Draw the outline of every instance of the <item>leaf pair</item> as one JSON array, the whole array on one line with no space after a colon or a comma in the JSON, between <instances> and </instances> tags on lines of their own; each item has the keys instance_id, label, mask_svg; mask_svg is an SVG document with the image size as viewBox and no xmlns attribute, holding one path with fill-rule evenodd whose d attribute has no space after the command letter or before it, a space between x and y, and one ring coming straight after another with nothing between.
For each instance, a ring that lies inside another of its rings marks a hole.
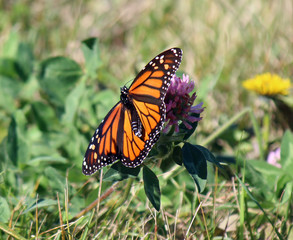
<instances>
[{"instance_id":1,"label":"leaf pair","mask_svg":"<svg viewBox=\"0 0 293 240\"><path fill-rule=\"evenodd\" d=\"M198 189L198 192L202 192L204 189L206 183L207 175L207 161L208 161L215 164L220 167L222 166L219 163L213 155L209 150L199 145L193 145L189 143L185 143L182 149L182 155L183 163L185 167L194 180Z\"/></svg>"}]
</instances>

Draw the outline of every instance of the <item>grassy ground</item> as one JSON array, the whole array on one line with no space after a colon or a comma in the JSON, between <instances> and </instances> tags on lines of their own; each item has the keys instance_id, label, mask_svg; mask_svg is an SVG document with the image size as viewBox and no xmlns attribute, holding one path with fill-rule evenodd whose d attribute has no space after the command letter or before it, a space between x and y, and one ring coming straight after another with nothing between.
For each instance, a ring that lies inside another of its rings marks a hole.
<instances>
[{"instance_id":1,"label":"grassy ground","mask_svg":"<svg viewBox=\"0 0 293 240\"><path fill-rule=\"evenodd\" d=\"M292 136L278 120L278 112L272 101L262 98L244 89L241 84L243 80L265 72L271 72L292 80L293 72L293 5L291 0L269 1L264 0L254 1L241 0L237 1L133 1L120 0L112 1L76 1L22 0L22 1L0 1L0 57L1 61L0 132L1 182L0 239L11 239L10 234L16 239L99 239L287 239L292 238L293 203L292 199L293 177L288 168L293 160L289 156L280 169L265 163L269 151L281 146L289 146ZM93 132L107 112L119 99L119 88L134 78L135 74L154 56L164 50L175 46L183 49L183 60L178 72L187 74L196 81L197 103L204 101L203 119L189 142L206 146L221 160L232 160L224 169L219 169L209 163L207 185L204 192L198 193L191 177L181 168L171 166L168 170L155 166L151 168L159 177L162 195L160 212L156 211L145 197L142 178L134 181L126 180L116 183L102 182L99 173L90 178L81 174L81 165L84 153ZM46 73L41 72L47 59L56 56L62 56L75 61L67 72L72 84L63 92L58 90L58 85L50 85L51 92L46 92ZM98 37L99 56L97 73L88 76L81 71L88 65L83 55L81 42L90 37ZM97 206L82 216L76 215L100 197ZM221 134L213 135L232 118L232 122ZM16 65L26 66L21 74ZM124 196L126 186L130 188L129 194ZM283 164L288 155L282 152Z\"/></svg>"}]
</instances>

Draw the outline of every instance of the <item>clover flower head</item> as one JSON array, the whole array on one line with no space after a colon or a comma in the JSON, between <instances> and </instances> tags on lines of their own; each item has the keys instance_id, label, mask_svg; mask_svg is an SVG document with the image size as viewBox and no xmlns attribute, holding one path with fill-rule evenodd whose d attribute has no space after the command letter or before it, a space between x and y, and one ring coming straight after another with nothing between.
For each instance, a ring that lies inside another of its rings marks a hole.
<instances>
[{"instance_id":1,"label":"clover flower head","mask_svg":"<svg viewBox=\"0 0 293 240\"><path fill-rule=\"evenodd\" d=\"M183 77L181 78L174 75L172 79L171 78L171 83L166 95L165 99L166 109L166 116L167 124L163 132L167 132L171 126L175 126L175 132L179 132L179 124L182 122L186 127L186 128L190 129L193 127L188 123L193 123L202 119L201 117L194 117L189 114L194 113L200 114L205 109L202 107L203 103L199 103L197 106L192 106L196 97L196 93L193 93L190 97L189 93L193 91L195 85L194 81L190 80L188 75L183 74Z\"/></svg>"}]
</instances>

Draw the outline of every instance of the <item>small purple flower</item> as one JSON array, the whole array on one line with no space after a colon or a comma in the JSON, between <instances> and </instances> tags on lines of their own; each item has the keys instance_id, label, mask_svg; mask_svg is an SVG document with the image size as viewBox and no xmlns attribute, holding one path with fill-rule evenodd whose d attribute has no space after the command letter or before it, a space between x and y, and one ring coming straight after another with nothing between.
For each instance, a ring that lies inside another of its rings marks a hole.
<instances>
[{"instance_id":1,"label":"small purple flower","mask_svg":"<svg viewBox=\"0 0 293 240\"><path fill-rule=\"evenodd\" d=\"M281 151L280 148L275 149L274 151L272 151L268 154L267 161L270 164L275 166L276 167L281 168L281 164L279 162L281 158L280 153L281 155Z\"/></svg>"},{"instance_id":2,"label":"small purple flower","mask_svg":"<svg viewBox=\"0 0 293 240\"><path fill-rule=\"evenodd\" d=\"M171 126L175 126L175 132L179 132L179 123L182 122L186 127L186 128L190 129L193 127L188 123L193 123L202 119L201 117L195 117L188 114L195 113L200 114L205 109L202 107L203 103L202 102L195 106L192 106L196 97L196 93L193 93L190 97L189 93L193 91L195 85L194 81L190 80L188 75L183 74L182 79L174 75L172 79L171 78L171 83L166 95L165 99L166 109L166 118L167 124L163 132L167 132Z\"/></svg>"}]
</instances>

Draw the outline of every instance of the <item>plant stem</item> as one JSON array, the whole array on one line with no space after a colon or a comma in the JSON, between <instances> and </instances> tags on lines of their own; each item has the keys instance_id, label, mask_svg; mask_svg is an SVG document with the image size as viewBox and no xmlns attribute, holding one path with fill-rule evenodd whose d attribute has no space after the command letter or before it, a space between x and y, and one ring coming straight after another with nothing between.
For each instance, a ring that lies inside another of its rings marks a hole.
<instances>
[{"instance_id":1,"label":"plant stem","mask_svg":"<svg viewBox=\"0 0 293 240\"><path fill-rule=\"evenodd\" d=\"M253 126L253 128L258 142L260 158L262 161L264 158L264 154L262 141L262 137L259 126L255 117L250 107L246 107L239 113L233 117L222 126L213 133L202 142L202 143L203 146L207 145L218 137L225 131L233 124L238 120L244 115L248 112Z\"/></svg>"},{"instance_id":2,"label":"plant stem","mask_svg":"<svg viewBox=\"0 0 293 240\"><path fill-rule=\"evenodd\" d=\"M252 110L248 107L246 108L245 108L239 113L233 117L218 129L214 132L208 137L205 139L201 145L205 146L206 145L213 141L218 137L224 132L233 124L244 115L250 111Z\"/></svg>"},{"instance_id":3,"label":"plant stem","mask_svg":"<svg viewBox=\"0 0 293 240\"><path fill-rule=\"evenodd\" d=\"M11 236L16 239L20 240L24 240L27 239L23 237L14 230L10 228L3 223L0 222L0 229L4 232L5 232L10 236Z\"/></svg>"},{"instance_id":4,"label":"plant stem","mask_svg":"<svg viewBox=\"0 0 293 240\"><path fill-rule=\"evenodd\" d=\"M252 108L249 108L249 112L253 127L258 143L259 148L260 160L264 160L264 154L263 147L262 136L259 125L257 122L257 121L251 109Z\"/></svg>"}]
</instances>

